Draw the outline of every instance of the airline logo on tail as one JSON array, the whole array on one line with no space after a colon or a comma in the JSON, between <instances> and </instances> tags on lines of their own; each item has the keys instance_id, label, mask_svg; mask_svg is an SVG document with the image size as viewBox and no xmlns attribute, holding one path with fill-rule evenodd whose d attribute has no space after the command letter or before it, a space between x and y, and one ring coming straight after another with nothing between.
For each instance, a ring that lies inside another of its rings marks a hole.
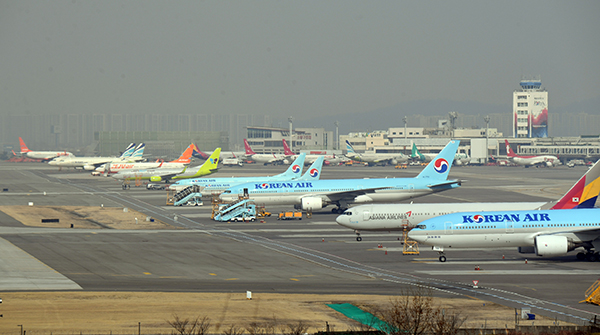
<instances>
[{"instance_id":1,"label":"airline logo on tail","mask_svg":"<svg viewBox=\"0 0 600 335\"><path fill-rule=\"evenodd\" d=\"M291 150L288 145L285 139L282 139L283 143L284 151L284 155L288 156L293 155L295 155Z\"/></svg>"},{"instance_id":2,"label":"airline logo on tail","mask_svg":"<svg viewBox=\"0 0 600 335\"><path fill-rule=\"evenodd\" d=\"M449 164L447 160L443 158L438 158L434 163L434 169L436 172L441 174L446 172L449 168Z\"/></svg>"},{"instance_id":3,"label":"airline logo on tail","mask_svg":"<svg viewBox=\"0 0 600 335\"><path fill-rule=\"evenodd\" d=\"M180 163L190 163L191 161L190 157L191 157L194 150L195 145L194 144L190 144L178 159L171 162Z\"/></svg>"},{"instance_id":4,"label":"airline logo on tail","mask_svg":"<svg viewBox=\"0 0 600 335\"><path fill-rule=\"evenodd\" d=\"M314 178L316 178L319 174L319 170L316 168L314 168L310 170L310 176Z\"/></svg>"},{"instance_id":5,"label":"airline logo on tail","mask_svg":"<svg viewBox=\"0 0 600 335\"><path fill-rule=\"evenodd\" d=\"M515 153L510 146L509 141L505 139L506 150L508 158L509 157L513 157L517 155Z\"/></svg>"},{"instance_id":6,"label":"airline logo on tail","mask_svg":"<svg viewBox=\"0 0 600 335\"><path fill-rule=\"evenodd\" d=\"M348 140L346 140L347 150L349 153L353 153L355 152L353 147Z\"/></svg>"},{"instance_id":7,"label":"airline logo on tail","mask_svg":"<svg viewBox=\"0 0 600 335\"><path fill-rule=\"evenodd\" d=\"M247 139L244 139L244 141L245 151L246 155L252 155L256 154L252 149L247 141Z\"/></svg>"},{"instance_id":8,"label":"airline logo on tail","mask_svg":"<svg viewBox=\"0 0 600 335\"><path fill-rule=\"evenodd\" d=\"M300 166L296 164L292 166L292 172L295 173L299 173L301 170Z\"/></svg>"},{"instance_id":9,"label":"airline logo on tail","mask_svg":"<svg viewBox=\"0 0 600 335\"><path fill-rule=\"evenodd\" d=\"M20 147L21 153L26 153L32 151L29 149L28 148L24 142L21 137L19 137Z\"/></svg>"}]
</instances>

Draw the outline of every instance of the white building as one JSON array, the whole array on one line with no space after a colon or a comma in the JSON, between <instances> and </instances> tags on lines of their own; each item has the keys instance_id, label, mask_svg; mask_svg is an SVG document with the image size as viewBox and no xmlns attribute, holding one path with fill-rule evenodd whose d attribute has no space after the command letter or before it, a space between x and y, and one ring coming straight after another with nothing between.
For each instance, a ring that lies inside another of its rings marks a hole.
<instances>
[{"instance_id":1,"label":"white building","mask_svg":"<svg viewBox=\"0 0 600 335\"><path fill-rule=\"evenodd\" d=\"M548 92L544 89L540 89L541 85L541 78L535 78L533 79L523 79L520 83L521 89L513 91L513 136L516 138L525 138L548 137Z\"/></svg>"}]
</instances>

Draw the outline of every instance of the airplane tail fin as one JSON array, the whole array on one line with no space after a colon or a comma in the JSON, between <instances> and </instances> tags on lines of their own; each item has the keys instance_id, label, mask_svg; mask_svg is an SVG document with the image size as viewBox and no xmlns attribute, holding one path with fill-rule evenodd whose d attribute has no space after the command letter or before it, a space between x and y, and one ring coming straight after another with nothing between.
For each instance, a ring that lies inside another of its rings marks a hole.
<instances>
[{"instance_id":1,"label":"airplane tail fin","mask_svg":"<svg viewBox=\"0 0 600 335\"><path fill-rule=\"evenodd\" d=\"M170 162L172 163L182 163L186 164L191 162L191 157L194 150L195 145L192 142L181 155L179 158L173 161Z\"/></svg>"},{"instance_id":2,"label":"airplane tail fin","mask_svg":"<svg viewBox=\"0 0 600 335\"><path fill-rule=\"evenodd\" d=\"M246 138L245 140L244 138L245 154L248 155L252 155L256 154L252 149L248 143Z\"/></svg>"},{"instance_id":3,"label":"airplane tail fin","mask_svg":"<svg viewBox=\"0 0 600 335\"><path fill-rule=\"evenodd\" d=\"M349 153L356 153L353 147L348 140L346 140L346 145L348 154Z\"/></svg>"},{"instance_id":4,"label":"airplane tail fin","mask_svg":"<svg viewBox=\"0 0 600 335\"><path fill-rule=\"evenodd\" d=\"M144 143L140 143L135 149L133 153L128 157L128 160L133 161L138 161L142 160L145 145Z\"/></svg>"},{"instance_id":5,"label":"airplane tail fin","mask_svg":"<svg viewBox=\"0 0 600 335\"><path fill-rule=\"evenodd\" d=\"M597 198L600 192L600 159L573 185L569 191L555 203L548 203L553 206L549 209L566 209L589 208L594 208L596 203ZM542 209L546 209L543 206Z\"/></svg>"},{"instance_id":6,"label":"airplane tail fin","mask_svg":"<svg viewBox=\"0 0 600 335\"><path fill-rule=\"evenodd\" d=\"M516 154L510 146L510 145L507 139L505 139L506 150L508 158L509 157L514 157L518 156Z\"/></svg>"},{"instance_id":7,"label":"airplane tail fin","mask_svg":"<svg viewBox=\"0 0 600 335\"><path fill-rule=\"evenodd\" d=\"M21 137L19 137L20 147L21 153L26 153L32 151L29 149L28 148L24 142Z\"/></svg>"},{"instance_id":8,"label":"airplane tail fin","mask_svg":"<svg viewBox=\"0 0 600 335\"><path fill-rule=\"evenodd\" d=\"M135 149L135 143L130 143L125 150L119 157L120 159L124 159L130 157L133 153Z\"/></svg>"},{"instance_id":9,"label":"airplane tail fin","mask_svg":"<svg viewBox=\"0 0 600 335\"><path fill-rule=\"evenodd\" d=\"M200 165L197 171L196 171L192 177L198 177L210 174L218 170L219 156L220 156L221 148L216 148L213 152L201 166Z\"/></svg>"},{"instance_id":10,"label":"airplane tail fin","mask_svg":"<svg viewBox=\"0 0 600 335\"><path fill-rule=\"evenodd\" d=\"M209 155L208 155L200 150L199 150L198 146L194 144L194 151L192 154L193 157L199 158L204 160L208 159Z\"/></svg>"},{"instance_id":11,"label":"airplane tail fin","mask_svg":"<svg viewBox=\"0 0 600 335\"><path fill-rule=\"evenodd\" d=\"M424 155L420 153L420 152L417 148L415 143L413 143L411 154L411 158L413 159L417 159L421 161L425 161L426 160Z\"/></svg>"},{"instance_id":12,"label":"airplane tail fin","mask_svg":"<svg viewBox=\"0 0 600 335\"><path fill-rule=\"evenodd\" d=\"M297 180L307 180L311 181L320 179L321 171L324 161L324 156L319 156L311 165L307 170L302 177Z\"/></svg>"},{"instance_id":13,"label":"airplane tail fin","mask_svg":"<svg viewBox=\"0 0 600 335\"><path fill-rule=\"evenodd\" d=\"M306 158L306 153L302 153L298 155L298 156L292 163L285 172L277 176L280 177L288 177L292 179L297 178L301 176L302 168L304 166L305 156Z\"/></svg>"},{"instance_id":14,"label":"airplane tail fin","mask_svg":"<svg viewBox=\"0 0 600 335\"><path fill-rule=\"evenodd\" d=\"M291 150L287 143L285 139L282 139L283 143L284 151L284 155L288 156L293 155L295 155Z\"/></svg>"},{"instance_id":15,"label":"airplane tail fin","mask_svg":"<svg viewBox=\"0 0 600 335\"><path fill-rule=\"evenodd\" d=\"M440 152L422 171L416 178L429 178L439 180L446 180L448 176L460 142L459 140L451 140Z\"/></svg>"}]
</instances>

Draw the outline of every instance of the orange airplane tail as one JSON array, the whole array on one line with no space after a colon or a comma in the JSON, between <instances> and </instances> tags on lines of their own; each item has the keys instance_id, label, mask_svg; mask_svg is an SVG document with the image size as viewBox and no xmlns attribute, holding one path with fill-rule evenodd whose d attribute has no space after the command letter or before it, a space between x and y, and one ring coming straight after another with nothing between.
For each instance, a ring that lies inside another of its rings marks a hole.
<instances>
[{"instance_id":1,"label":"orange airplane tail","mask_svg":"<svg viewBox=\"0 0 600 335\"><path fill-rule=\"evenodd\" d=\"M21 153L26 153L31 151L31 149L30 151L24 142L21 137L19 137L20 147Z\"/></svg>"},{"instance_id":2,"label":"orange airplane tail","mask_svg":"<svg viewBox=\"0 0 600 335\"><path fill-rule=\"evenodd\" d=\"M191 157L193 153L195 145L194 144L190 144L192 145L189 145L179 158L173 161L170 162L173 163L184 163L186 164L191 162Z\"/></svg>"}]
</instances>

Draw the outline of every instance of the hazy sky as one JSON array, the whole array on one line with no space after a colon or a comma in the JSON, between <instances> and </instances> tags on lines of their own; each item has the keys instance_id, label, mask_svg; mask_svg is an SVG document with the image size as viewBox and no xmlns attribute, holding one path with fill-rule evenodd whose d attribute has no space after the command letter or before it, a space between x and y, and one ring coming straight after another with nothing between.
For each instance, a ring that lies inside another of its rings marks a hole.
<instances>
[{"instance_id":1,"label":"hazy sky","mask_svg":"<svg viewBox=\"0 0 600 335\"><path fill-rule=\"evenodd\" d=\"M0 113L207 113L268 114L278 117L292 115L296 118L363 112L412 100L435 99L469 100L510 106L513 90L517 88L522 75L541 75L543 86L550 90L550 106L564 106L574 102L598 97L600 85L600 1L210 1L5 1L0 1Z\"/></svg>"}]
</instances>

